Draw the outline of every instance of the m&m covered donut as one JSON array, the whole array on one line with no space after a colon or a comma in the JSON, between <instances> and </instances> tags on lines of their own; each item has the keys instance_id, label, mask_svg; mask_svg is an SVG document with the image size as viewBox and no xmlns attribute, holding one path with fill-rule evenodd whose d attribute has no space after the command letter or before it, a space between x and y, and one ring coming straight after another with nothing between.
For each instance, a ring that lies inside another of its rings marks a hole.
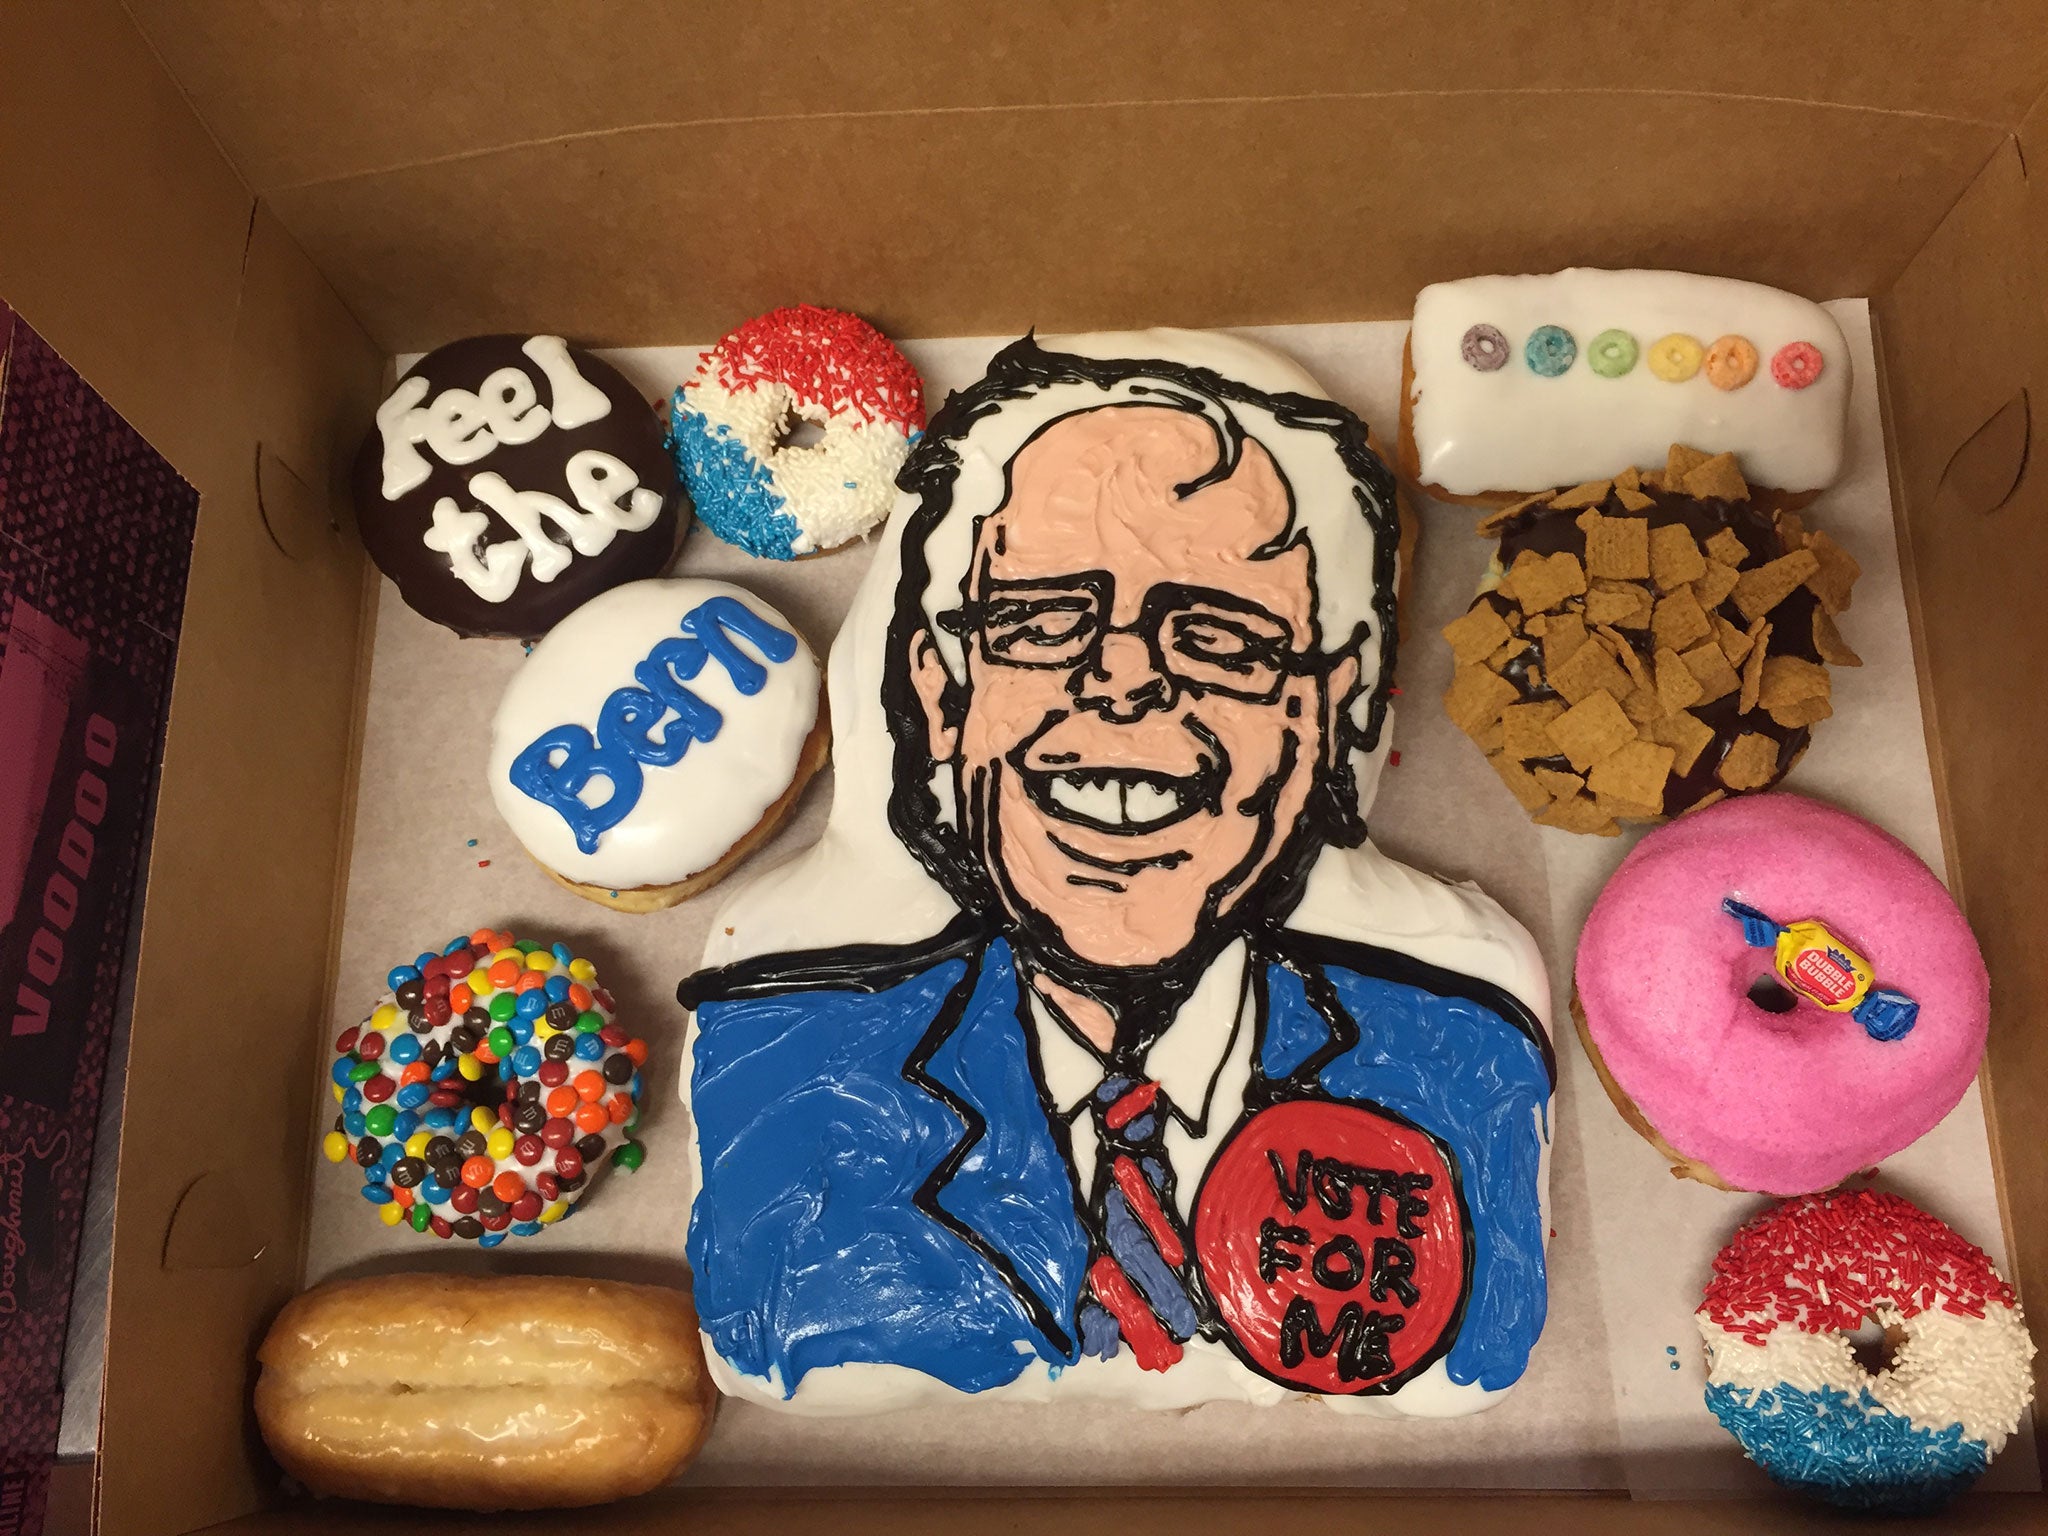
<instances>
[{"instance_id":1,"label":"m&m covered donut","mask_svg":"<svg viewBox=\"0 0 2048 1536\"><path fill-rule=\"evenodd\" d=\"M896 475L926 424L921 379L900 352L874 327L856 316L811 304L778 309L739 326L705 354L696 373L673 396L669 445L706 528L758 557L786 560L835 548L863 534L886 517L894 500ZM801 443L793 436L799 421L820 430L816 442Z\"/></svg>"},{"instance_id":2,"label":"m&m covered donut","mask_svg":"<svg viewBox=\"0 0 2048 1536\"><path fill-rule=\"evenodd\" d=\"M1775 1480L1838 1505L1903 1512L1932 1508L1976 1480L2014 1432L2032 1395L2032 1345L2014 1292L1981 1251L1942 1222L1897 1195L1865 1190L1802 1198L1771 1209L1739 1229L1717 1258L1696 1318L1708 1359L1707 1407Z\"/></svg>"},{"instance_id":3,"label":"m&m covered donut","mask_svg":"<svg viewBox=\"0 0 2048 1536\"><path fill-rule=\"evenodd\" d=\"M633 1139L646 1045L616 1023L614 999L598 981L594 965L565 946L518 939L508 932L482 928L390 970L388 988L363 1021L340 1034L330 1074L340 1112L323 1143L327 1159L361 1169L363 1195L385 1223L495 1247L509 1235L530 1236L569 1215L605 1162L629 1170L639 1167L643 1149Z\"/></svg>"}]
</instances>

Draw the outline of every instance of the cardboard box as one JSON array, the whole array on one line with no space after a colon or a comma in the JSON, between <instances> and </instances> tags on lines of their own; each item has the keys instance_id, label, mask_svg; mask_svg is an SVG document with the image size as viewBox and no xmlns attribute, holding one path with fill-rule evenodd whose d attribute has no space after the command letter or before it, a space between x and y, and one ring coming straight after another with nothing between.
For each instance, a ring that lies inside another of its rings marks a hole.
<instances>
[{"instance_id":1,"label":"cardboard box","mask_svg":"<svg viewBox=\"0 0 2048 1536\"><path fill-rule=\"evenodd\" d=\"M164 761L136 997L112 1269L101 1449L90 1508L107 1533L482 1529L481 1521L282 1505L246 1412L252 1343L299 1279L313 1073L326 1035L371 587L348 521L342 474L392 355L485 329L548 327L600 345L697 339L772 303L826 297L906 335L1396 317L1430 279L1574 264L1678 266L1874 301L1891 454L1953 882L1983 943L1999 997L1987 1077L2017 1281L2048 1292L2048 1171L2029 1134L2048 1112L2047 952L2034 937L2048 903L2048 809L2038 799L2048 470L2028 455L2029 398L2048 384L2048 200L2027 173L2048 154L2048 18L2032 0L1656 10L1594 1L1380 6L1334 16L1216 2L1176 7L865 5L384 7L17 0L0 20L0 290L204 495ZM1793 1503L1640 1504L1600 1497L1290 1498L1113 1492L1012 1502L999 1515L1013 1529L1219 1530L1250 1522L1376 1519L1449 1531L1805 1531L1836 1523ZM999 1517L995 1505L960 1497L675 1495L547 1523L550 1529L937 1530ZM241 1059L242 1114L192 1115L182 1072L200 1043ZM1945 1516L1946 1530L2019 1531L2042 1521L2040 1501L1975 1496Z\"/></svg>"}]
</instances>

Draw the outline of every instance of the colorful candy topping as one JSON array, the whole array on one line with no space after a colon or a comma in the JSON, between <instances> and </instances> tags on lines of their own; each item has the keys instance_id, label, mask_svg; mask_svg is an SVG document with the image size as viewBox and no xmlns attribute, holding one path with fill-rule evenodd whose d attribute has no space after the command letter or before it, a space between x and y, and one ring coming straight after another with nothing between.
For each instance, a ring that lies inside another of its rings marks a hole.
<instances>
[{"instance_id":1,"label":"colorful candy topping","mask_svg":"<svg viewBox=\"0 0 2048 1536\"><path fill-rule=\"evenodd\" d=\"M352 1161L364 1174L363 1194L385 1224L495 1246L509 1235L529 1236L570 1214L601 1158L628 1170L640 1167L645 1153L633 1139L647 1046L615 1023L615 1005L590 963L559 942L550 946L482 927L389 972L389 991L361 1025L340 1034L330 1075L341 1113L321 1145L330 1162Z\"/></svg>"},{"instance_id":2,"label":"colorful candy topping","mask_svg":"<svg viewBox=\"0 0 2048 1536\"><path fill-rule=\"evenodd\" d=\"M1870 963L1816 920L1779 924L1755 908L1725 897L1722 910L1742 923L1745 942L1754 948L1772 948L1776 973L1790 991L1827 1011L1849 1013L1875 1041L1888 1042L1902 1039L1917 1022L1918 1003L1901 992L1876 988L1874 971Z\"/></svg>"},{"instance_id":3,"label":"colorful candy topping","mask_svg":"<svg viewBox=\"0 0 2048 1536\"><path fill-rule=\"evenodd\" d=\"M1980 1249L1900 1196L1871 1190L1840 1191L1784 1202L1743 1226L1717 1257L1696 1319L1708 1359L1707 1407L1775 1480L1840 1506L1905 1513L1931 1510L1977 1479L2015 1431L2032 1393L2032 1346L2014 1292ZM1858 1346L1872 1323L1884 1328L1884 1360L1872 1361Z\"/></svg>"},{"instance_id":4,"label":"colorful candy topping","mask_svg":"<svg viewBox=\"0 0 2048 1536\"><path fill-rule=\"evenodd\" d=\"M1498 328L1486 323L1478 323L1471 326L1463 335L1460 346L1463 360L1477 371L1492 372L1501 369L1508 360L1510 348L1506 337Z\"/></svg>"},{"instance_id":5,"label":"colorful candy topping","mask_svg":"<svg viewBox=\"0 0 2048 1536\"><path fill-rule=\"evenodd\" d=\"M1655 376L1668 382L1683 382L1691 378L1699 371L1705 350L1697 339L1684 333L1670 333L1652 343L1647 364Z\"/></svg>"},{"instance_id":6,"label":"colorful candy topping","mask_svg":"<svg viewBox=\"0 0 2048 1536\"><path fill-rule=\"evenodd\" d=\"M926 423L922 383L913 367L879 331L857 316L813 305L796 305L752 319L725 336L672 398L669 446L701 518L714 534L760 557L786 559L843 544L883 520L894 500L894 479ZM816 443L793 445L788 438L793 419L823 429Z\"/></svg>"},{"instance_id":7,"label":"colorful candy topping","mask_svg":"<svg viewBox=\"0 0 2048 1536\"><path fill-rule=\"evenodd\" d=\"M1598 334L1589 346L1587 354L1589 366L1596 375L1607 378L1619 378L1633 369L1638 359L1639 350L1637 340L1625 330L1609 329Z\"/></svg>"},{"instance_id":8,"label":"colorful candy topping","mask_svg":"<svg viewBox=\"0 0 2048 1536\"><path fill-rule=\"evenodd\" d=\"M1704 371L1710 384L1724 392L1742 388L1755 376L1759 361L1757 349L1747 339L1730 333L1719 338L1708 348L1704 362Z\"/></svg>"},{"instance_id":9,"label":"colorful candy topping","mask_svg":"<svg viewBox=\"0 0 2048 1536\"><path fill-rule=\"evenodd\" d=\"M1820 378L1824 368L1824 360L1819 350L1809 342L1795 341L1780 348L1774 355L1771 362L1772 377L1780 386L1790 389L1803 389L1810 386Z\"/></svg>"},{"instance_id":10,"label":"colorful candy topping","mask_svg":"<svg viewBox=\"0 0 2048 1536\"><path fill-rule=\"evenodd\" d=\"M1546 325L1537 328L1529 337L1524 348L1525 359L1531 371L1542 377L1558 377L1570 368L1577 355L1576 341L1569 331L1554 325Z\"/></svg>"},{"instance_id":11,"label":"colorful candy topping","mask_svg":"<svg viewBox=\"0 0 2048 1536\"><path fill-rule=\"evenodd\" d=\"M1650 345L1647 357L1649 369L1661 381L1683 383L1703 372L1713 388L1731 392L1748 384L1757 373L1761 356L1753 343L1738 334L1723 335L1708 348L1686 333L1668 333ZM1568 371L1579 354L1573 334L1557 325L1542 325L1531 333L1522 351L1529 370L1542 377L1556 377ZM1588 367L1601 378L1620 378L1632 372L1643 353L1635 337L1624 329L1612 328L1599 333L1585 349ZM1805 389L1820 377L1825 363L1819 349L1809 342L1795 341L1780 348L1771 361L1772 378L1785 389ZM1505 366L1513 347L1501 329L1483 322L1468 327L1459 344L1462 360L1476 371L1492 374Z\"/></svg>"}]
</instances>

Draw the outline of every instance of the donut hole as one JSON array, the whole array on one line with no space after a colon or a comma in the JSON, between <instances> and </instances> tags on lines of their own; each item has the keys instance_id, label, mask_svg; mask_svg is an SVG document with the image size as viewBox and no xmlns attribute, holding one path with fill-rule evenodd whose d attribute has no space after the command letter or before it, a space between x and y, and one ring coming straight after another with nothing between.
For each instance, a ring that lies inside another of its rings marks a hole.
<instances>
[{"instance_id":1,"label":"donut hole","mask_svg":"<svg viewBox=\"0 0 2048 1536\"><path fill-rule=\"evenodd\" d=\"M1754 979L1747 990L1747 997L1751 1003L1766 1012L1779 1015L1791 1013L1797 1006L1798 998L1774 974L1763 974Z\"/></svg>"},{"instance_id":2,"label":"donut hole","mask_svg":"<svg viewBox=\"0 0 2048 1536\"><path fill-rule=\"evenodd\" d=\"M1893 1368L1907 1339L1906 1331L1897 1324L1888 1324L1876 1317L1867 1315L1858 1328L1844 1335L1857 1365L1869 1375L1875 1376Z\"/></svg>"},{"instance_id":3,"label":"donut hole","mask_svg":"<svg viewBox=\"0 0 2048 1536\"><path fill-rule=\"evenodd\" d=\"M774 449L778 452L794 449L801 450L815 447L824 439L826 432L825 424L806 418L793 409L786 416L775 440Z\"/></svg>"}]
</instances>

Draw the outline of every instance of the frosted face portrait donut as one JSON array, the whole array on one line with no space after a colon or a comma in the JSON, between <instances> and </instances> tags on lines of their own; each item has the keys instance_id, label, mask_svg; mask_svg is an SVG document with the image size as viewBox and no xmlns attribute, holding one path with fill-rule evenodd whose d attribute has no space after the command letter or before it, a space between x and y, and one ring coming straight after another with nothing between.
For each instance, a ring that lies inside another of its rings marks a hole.
<instances>
[{"instance_id":1,"label":"frosted face portrait donut","mask_svg":"<svg viewBox=\"0 0 2048 1536\"><path fill-rule=\"evenodd\" d=\"M1541 1195L1552 1070L1534 945L1486 898L1402 871L1367 845L1363 820L1389 711L1397 538L1393 485L1359 421L1283 358L1229 338L1156 332L1009 346L938 414L906 464L885 544L832 653L832 715L844 732L831 823L814 850L762 879L714 919L708 963L678 993L694 1014L687 1085L699 1177L687 1245L720 1385L763 1404L845 1411L979 1392L1100 1394L1157 1408L1304 1395L1396 1413L1469 1413L1522 1376L1546 1310Z\"/></svg>"}]
</instances>

